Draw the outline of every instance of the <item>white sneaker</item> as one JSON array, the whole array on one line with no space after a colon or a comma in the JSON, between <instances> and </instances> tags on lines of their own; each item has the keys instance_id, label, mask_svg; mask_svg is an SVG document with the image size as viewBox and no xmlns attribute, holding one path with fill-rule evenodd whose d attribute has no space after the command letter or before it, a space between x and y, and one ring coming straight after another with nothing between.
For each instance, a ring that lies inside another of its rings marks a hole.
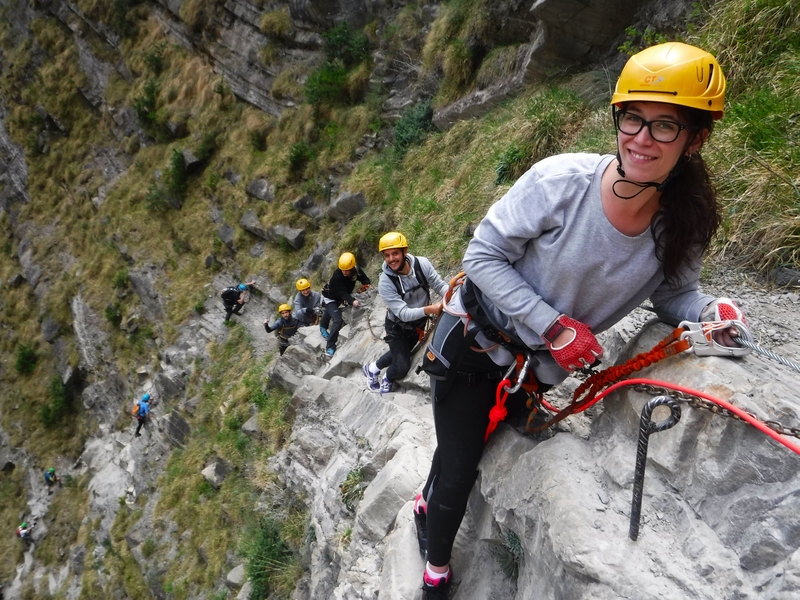
<instances>
[{"instance_id":1,"label":"white sneaker","mask_svg":"<svg viewBox=\"0 0 800 600\"><path fill-rule=\"evenodd\" d=\"M378 391L380 388L379 372L376 374L374 374L370 371L368 363L362 366L362 372L368 380L368 386L370 390L374 391Z\"/></svg>"},{"instance_id":2,"label":"white sneaker","mask_svg":"<svg viewBox=\"0 0 800 600\"><path fill-rule=\"evenodd\" d=\"M380 383L380 394L391 393L393 390L393 383L384 376Z\"/></svg>"}]
</instances>

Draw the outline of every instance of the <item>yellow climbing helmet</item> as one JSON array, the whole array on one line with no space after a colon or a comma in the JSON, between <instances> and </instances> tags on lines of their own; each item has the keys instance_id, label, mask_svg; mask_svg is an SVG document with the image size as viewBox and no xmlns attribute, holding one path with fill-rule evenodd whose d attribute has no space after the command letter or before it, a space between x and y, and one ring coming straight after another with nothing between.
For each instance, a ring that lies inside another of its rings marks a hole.
<instances>
[{"instance_id":1,"label":"yellow climbing helmet","mask_svg":"<svg viewBox=\"0 0 800 600\"><path fill-rule=\"evenodd\" d=\"M611 104L619 106L623 103L634 101L650 101L674 104L711 112L714 120L723 117L726 81L721 68L715 57L705 50L680 42L669 42L650 47L630 57L618 78Z\"/></svg>"},{"instance_id":2,"label":"yellow climbing helmet","mask_svg":"<svg viewBox=\"0 0 800 600\"><path fill-rule=\"evenodd\" d=\"M298 291L302 291L310 288L311 286L310 282L306 279L305 278L301 278L297 280L296 284L296 288Z\"/></svg>"},{"instance_id":3,"label":"yellow climbing helmet","mask_svg":"<svg viewBox=\"0 0 800 600\"><path fill-rule=\"evenodd\" d=\"M397 249L408 248L408 243L406 237L400 232L393 231L385 234L379 239L379 253L389 249Z\"/></svg>"},{"instance_id":4,"label":"yellow climbing helmet","mask_svg":"<svg viewBox=\"0 0 800 600\"><path fill-rule=\"evenodd\" d=\"M278 313L279 313L286 311L290 311L291 313L292 307L288 304L284 303L278 306Z\"/></svg>"},{"instance_id":5,"label":"yellow climbing helmet","mask_svg":"<svg viewBox=\"0 0 800 600\"><path fill-rule=\"evenodd\" d=\"M349 270L355 268L356 264L356 259L354 255L349 252L345 252L339 257L338 262L338 268L342 270Z\"/></svg>"}]
</instances>

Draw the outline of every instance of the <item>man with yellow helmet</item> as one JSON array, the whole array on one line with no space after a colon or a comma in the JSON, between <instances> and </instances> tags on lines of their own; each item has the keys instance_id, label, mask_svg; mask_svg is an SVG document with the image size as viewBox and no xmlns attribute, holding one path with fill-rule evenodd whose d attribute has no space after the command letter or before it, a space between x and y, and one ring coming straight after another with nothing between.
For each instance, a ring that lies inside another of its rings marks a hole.
<instances>
[{"instance_id":1,"label":"man with yellow helmet","mask_svg":"<svg viewBox=\"0 0 800 600\"><path fill-rule=\"evenodd\" d=\"M340 330L344 323L341 308L343 304L355 307L359 306L359 301L352 296L356 281L362 282L362 287L366 288L371 284L371 280L357 264L355 256L350 252L344 252L338 259L337 267L322 291L322 300L325 311L320 320L320 333L326 341L326 353L329 357L334 355Z\"/></svg>"},{"instance_id":2,"label":"man with yellow helmet","mask_svg":"<svg viewBox=\"0 0 800 600\"><path fill-rule=\"evenodd\" d=\"M720 222L720 213L707 168L700 153L724 107L725 78L716 59L707 51L683 43L671 42L651 47L631 57L621 72L611 101L617 146L616 155L574 153L545 158L532 166L489 210L476 229L462 261L467 280L450 296L427 351L422 367L430 373L437 446L426 483L412 506L421 550L428 557L423 576L423 599L447 599L452 579L451 555L486 441L502 418L525 419L528 393L523 389L505 397L504 411L496 410L509 366L522 359L535 377L524 384L540 393L563 381L571 371L593 364L604 352L595 334L604 331L649 299L659 316L670 324L707 318L741 322L745 318L732 301L699 292L698 285L702 257Z\"/></svg>"},{"instance_id":3,"label":"man with yellow helmet","mask_svg":"<svg viewBox=\"0 0 800 600\"><path fill-rule=\"evenodd\" d=\"M278 308L279 317L271 326L266 318L264 321L264 326L267 333L276 332L276 336L279 344L279 354L282 356L289 345L289 339L296 334L300 326L300 322L293 317L291 306L286 303L282 303Z\"/></svg>"},{"instance_id":4,"label":"man with yellow helmet","mask_svg":"<svg viewBox=\"0 0 800 600\"><path fill-rule=\"evenodd\" d=\"M313 325L318 322L320 313L322 312L322 299L320 293L313 290L308 279L301 278L296 281L296 288L298 291L294 298L293 305L294 309L293 314L302 326L306 326Z\"/></svg>"},{"instance_id":5,"label":"man with yellow helmet","mask_svg":"<svg viewBox=\"0 0 800 600\"><path fill-rule=\"evenodd\" d=\"M386 341L390 349L373 362L363 365L362 371L369 383L369 388L382 394L393 391L394 383L406 376L411 366L411 353L425 328L427 317L441 314L442 302L431 303L431 288L441 296L448 290L448 283L444 281L427 258L409 254L407 238L401 232L391 231L380 237L378 248L384 258L378 285L378 293L387 305L385 321ZM380 373L385 367L387 371L381 380Z\"/></svg>"}]
</instances>

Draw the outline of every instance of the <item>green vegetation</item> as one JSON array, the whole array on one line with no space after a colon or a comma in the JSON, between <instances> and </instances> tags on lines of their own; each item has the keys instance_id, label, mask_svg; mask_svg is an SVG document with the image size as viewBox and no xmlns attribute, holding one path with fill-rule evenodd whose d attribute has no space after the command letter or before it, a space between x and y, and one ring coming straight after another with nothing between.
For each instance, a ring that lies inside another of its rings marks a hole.
<instances>
[{"instance_id":1,"label":"green vegetation","mask_svg":"<svg viewBox=\"0 0 800 600\"><path fill-rule=\"evenodd\" d=\"M518 535L512 529L505 532L501 541L495 541L492 546L492 552L501 568L509 579L516 580L518 576L520 566L524 556L524 548Z\"/></svg>"},{"instance_id":2,"label":"green vegetation","mask_svg":"<svg viewBox=\"0 0 800 600\"><path fill-rule=\"evenodd\" d=\"M26 344L22 344L17 347L15 361L14 365L17 372L23 375L29 375L35 370L38 359L38 355L35 348L31 345Z\"/></svg>"},{"instance_id":3,"label":"green vegetation","mask_svg":"<svg viewBox=\"0 0 800 600\"><path fill-rule=\"evenodd\" d=\"M364 475L363 471L359 466L350 470L346 478L340 485L342 500L346 508L352 512L354 512L358 503L363 496L364 490L367 484L364 480Z\"/></svg>"},{"instance_id":4,"label":"green vegetation","mask_svg":"<svg viewBox=\"0 0 800 600\"><path fill-rule=\"evenodd\" d=\"M60 424L70 409L71 405L72 399L67 389L62 380L58 375L54 375L51 379L48 387L47 396L47 403L43 404L40 409L40 421L46 427L53 427Z\"/></svg>"},{"instance_id":5,"label":"green vegetation","mask_svg":"<svg viewBox=\"0 0 800 600\"><path fill-rule=\"evenodd\" d=\"M78 296L103 322L118 373L135 373L139 365L158 365L160 344L173 342L183 322L205 311L203 287L220 271L252 273L292 292L291 274L308 253L274 244L258 258L241 251L233 256L217 236L218 221L235 224L253 204L244 190L249 181L261 176L275 185L276 200L256 205L261 221L306 228L308 249L321 240L334 240L333 254L352 249L370 273L378 268L376 244L381 233L395 228L407 234L414 252L430 257L444 274L456 272L473 229L488 208L535 160L562 151L614 152L614 140L605 93L615 74L560 76L530 87L480 118L460 121L444 132L432 129L432 110L507 76L516 61L517 45L493 46L496 23L489 0L452 0L442 6L418 56L407 57L405 45L421 33L418 6L406 5L384 32L373 23L358 32L341 25L324 34L325 59L282 65L273 82L273 95L292 102L278 118L239 101L206 60L169 41L162 26L139 0L79 1L80 9L121 35L121 44L113 48L89 31L84 33L95 52L131 76L110 75L102 115L86 99L87 82L71 31L49 17L31 23L32 39L0 31L3 54L0 88L7 103L6 128L27 155L30 202L15 205L15 226L5 213L0 220L8 231L0 264L0 281L13 282L22 269L15 257L24 251L45 276L34 297L29 283L2 286L0 352L9 366L1 375L4 399L0 422L11 443L39 459L78 456L95 423L60 383L59 375L80 362L74 339L57 348L42 339L42 321L47 317L68 333L74 319L70 308ZM170 456L158 492L156 527L141 538L141 551L152 562L165 561L170 544L180 545L159 583L172 599L212 593L236 548L264 576L264 589L282 598L295 575L308 527L302 498L277 498L281 507L253 519L253 505L264 490L277 488L264 462L288 439L292 421L290 398L264 378L267 361L253 361L252 344L239 324L230 324L226 344L211 348L211 360L197 365L186 394L197 400L185 446ZM713 51L729 78L727 112L703 152L714 172L725 219L711 256L765 272L781 265L800 268L800 129L800 4L781 0L725 0L702 4L678 33L631 29L620 49L627 54L651 43L678 37ZM147 498L121 504L110 539L98 543L92 536L97 523L83 523L86 491L80 481L56 493L75 504L59 535L86 544L83 598L107 597L112 589L131 598L150 597L130 544ZM389 91L371 82L372 48L382 48L392 60L420 61L428 81L438 84L430 99L408 108L396 123L384 123L380 108ZM363 192L368 207L343 227L330 221L314 221L292 209L293 200L305 194L327 201L341 174L340 188ZM128 277L129 265L157 267L167 316L162 323L140 322L134 332L119 329L123 318L141 311ZM269 39L261 60L277 65L284 41L293 35L287 10L266 11L258 24ZM23 509L24 476L18 470L0 480L0 512L7 531ZM222 3L190 0L179 9L194 36L214 36L212 16ZM363 473L355 467L341 484L342 502L354 510L363 492ZM231 466L233 474L216 490L199 474L209 460L220 458ZM113 148L126 170L113 181L97 156L97 148ZM112 117L134 111L146 133L119 138L121 129ZM17 545L0 543L6 580L22 557ZM258 443L240 431L253 410L266 439ZM11 228L37 225L39 234L22 242ZM363 155L364 141L377 136L389 146ZM189 174L183 150L192 150L201 163ZM42 560L57 561L56 543L43 549ZM253 240L239 231L233 244L245 249ZM505 557L519 564L511 537ZM214 255L214 265L205 271L202 259ZM319 282L329 273L308 273Z\"/></svg>"},{"instance_id":6,"label":"green vegetation","mask_svg":"<svg viewBox=\"0 0 800 600\"><path fill-rule=\"evenodd\" d=\"M297 579L301 574L297 556L283 538L281 525L272 519L263 519L259 524L246 530L242 545L242 552L245 558L245 570L252 587L250 598L254 600L265 600L269 598L288 598L294 590Z\"/></svg>"},{"instance_id":7,"label":"green vegetation","mask_svg":"<svg viewBox=\"0 0 800 600\"><path fill-rule=\"evenodd\" d=\"M404 155L410 146L421 143L429 133L435 129L432 122L433 110L429 102L426 102L406 108L394 128L393 133L394 140L393 145L396 153L400 158Z\"/></svg>"},{"instance_id":8,"label":"green vegetation","mask_svg":"<svg viewBox=\"0 0 800 600\"><path fill-rule=\"evenodd\" d=\"M305 87L305 98L308 103L315 106L356 103L363 99L366 87L368 71L358 68L369 63L369 43L365 34L351 30L346 24L342 24L323 34L324 46L326 58L323 64L309 74Z\"/></svg>"}]
</instances>

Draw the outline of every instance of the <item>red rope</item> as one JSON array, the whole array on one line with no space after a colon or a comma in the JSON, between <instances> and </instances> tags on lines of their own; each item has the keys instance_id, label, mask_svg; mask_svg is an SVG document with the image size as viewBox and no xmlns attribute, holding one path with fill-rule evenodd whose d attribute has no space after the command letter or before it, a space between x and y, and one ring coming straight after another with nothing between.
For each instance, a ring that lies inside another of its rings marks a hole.
<instances>
[{"instance_id":1,"label":"red rope","mask_svg":"<svg viewBox=\"0 0 800 600\"><path fill-rule=\"evenodd\" d=\"M745 411L726 401L696 390L683 386L666 382L643 378L632 378L615 383L595 396L589 403L582 406L581 410L588 408L604 397L620 387L638 384L659 386L702 398L711 402L734 414L739 418L794 452L800 456L800 446L793 444L753 416Z\"/></svg>"},{"instance_id":2,"label":"red rope","mask_svg":"<svg viewBox=\"0 0 800 600\"><path fill-rule=\"evenodd\" d=\"M495 404L491 409L489 413L489 422L485 433L484 444L488 441L489 436L494 432L500 422L506 418L508 412L505 403L509 394L508 390L512 385L510 379L506 378L501 380L496 389L496 395Z\"/></svg>"}]
</instances>

